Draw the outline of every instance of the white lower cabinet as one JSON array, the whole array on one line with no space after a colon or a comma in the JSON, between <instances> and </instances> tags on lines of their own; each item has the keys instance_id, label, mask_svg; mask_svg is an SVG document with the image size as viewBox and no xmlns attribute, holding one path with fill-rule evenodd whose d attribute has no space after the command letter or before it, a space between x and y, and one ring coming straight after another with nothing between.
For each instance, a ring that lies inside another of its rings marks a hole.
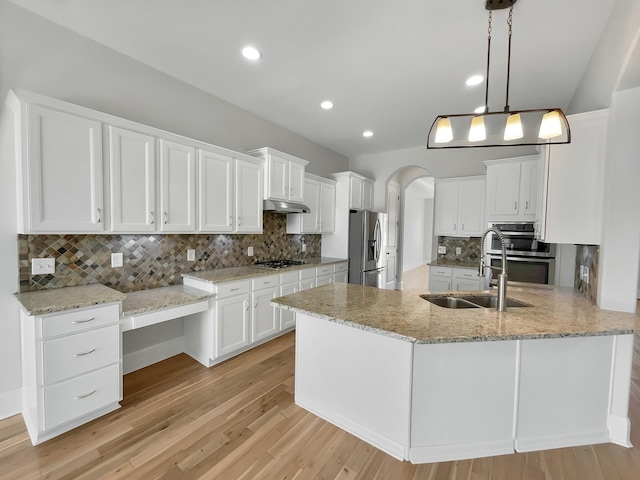
<instances>
[{"instance_id":1,"label":"white lower cabinet","mask_svg":"<svg viewBox=\"0 0 640 480\"><path fill-rule=\"evenodd\" d=\"M23 415L32 443L36 445L118 408L122 395L121 355L119 323L120 305L116 303L98 307L74 310L39 316L30 316L21 311L22 335L22 351Z\"/></svg>"},{"instance_id":2,"label":"white lower cabinet","mask_svg":"<svg viewBox=\"0 0 640 480\"><path fill-rule=\"evenodd\" d=\"M272 299L334 282L346 282L348 262L324 265L270 275L264 275L243 280L214 284L188 277L183 278L183 284L216 294L210 302L210 310L186 316L184 324L185 332L185 352L204 365L210 367L257 345L284 333L295 327L295 313L271 306Z\"/></svg>"},{"instance_id":3,"label":"white lower cabinet","mask_svg":"<svg viewBox=\"0 0 640 480\"><path fill-rule=\"evenodd\" d=\"M474 291L482 289L482 283L478 273L478 269L472 268L446 267L431 266L429 276L429 292L457 291Z\"/></svg>"}]
</instances>

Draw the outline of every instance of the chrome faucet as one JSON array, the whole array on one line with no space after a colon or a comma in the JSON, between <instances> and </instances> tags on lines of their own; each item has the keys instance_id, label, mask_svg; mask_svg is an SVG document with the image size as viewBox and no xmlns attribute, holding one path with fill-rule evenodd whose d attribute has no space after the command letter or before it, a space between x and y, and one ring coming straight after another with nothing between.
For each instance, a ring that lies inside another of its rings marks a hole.
<instances>
[{"instance_id":1,"label":"chrome faucet","mask_svg":"<svg viewBox=\"0 0 640 480\"><path fill-rule=\"evenodd\" d=\"M507 285L507 266L506 243L501 231L497 227L493 226L487 229L482 236L481 247L481 254L479 272L480 277L484 277L485 269L488 268L495 270L501 270L501 272L498 276L497 284L498 290L496 307L498 311L506 311ZM489 265L485 265L485 261L484 244L486 235L491 232L495 233L501 242L502 256L502 267L500 268Z\"/></svg>"}]
</instances>

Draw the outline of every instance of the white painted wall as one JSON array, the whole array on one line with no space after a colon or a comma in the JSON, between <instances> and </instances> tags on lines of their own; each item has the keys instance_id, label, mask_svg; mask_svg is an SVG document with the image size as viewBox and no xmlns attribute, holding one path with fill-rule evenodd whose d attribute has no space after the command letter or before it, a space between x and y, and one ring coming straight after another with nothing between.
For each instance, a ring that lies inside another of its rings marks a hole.
<instances>
[{"instance_id":1,"label":"white painted wall","mask_svg":"<svg viewBox=\"0 0 640 480\"><path fill-rule=\"evenodd\" d=\"M610 110L607 149L607 158L605 164L602 243L600 251L598 294L598 304L599 308L629 312L635 312L638 286L638 267L640 261L640 191L638 184L640 177L640 134L640 87L615 93Z\"/></svg>"},{"instance_id":2,"label":"white painted wall","mask_svg":"<svg viewBox=\"0 0 640 480\"><path fill-rule=\"evenodd\" d=\"M319 174L348 170L348 161L345 157L261 118L48 21L5 0L0 1L0 151L0 271L0 418L19 411L20 371L18 307L12 295L18 288L15 187L12 122L13 118L3 102L10 88L21 88L108 113L238 151L269 146L309 160L308 171Z\"/></svg>"},{"instance_id":3,"label":"white painted wall","mask_svg":"<svg viewBox=\"0 0 640 480\"><path fill-rule=\"evenodd\" d=\"M429 260L432 247L433 215L433 189L420 180L415 180L404 191L404 209L402 226L403 232L402 266L403 272L425 264Z\"/></svg>"}]
</instances>

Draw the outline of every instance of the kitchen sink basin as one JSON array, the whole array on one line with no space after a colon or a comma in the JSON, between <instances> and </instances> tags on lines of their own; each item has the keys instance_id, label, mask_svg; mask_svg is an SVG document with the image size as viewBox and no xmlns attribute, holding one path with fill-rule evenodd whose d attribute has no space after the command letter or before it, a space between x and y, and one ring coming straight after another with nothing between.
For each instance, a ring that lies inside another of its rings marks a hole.
<instances>
[{"instance_id":1,"label":"kitchen sink basin","mask_svg":"<svg viewBox=\"0 0 640 480\"><path fill-rule=\"evenodd\" d=\"M438 306L453 309L480 308L496 308L497 304L497 296L493 295L483 295L459 297L455 297L439 295L419 295L425 300ZM507 298L506 307L531 307L532 305L513 299Z\"/></svg>"},{"instance_id":2,"label":"kitchen sink basin","mask_svg":"<svg viewBox=\"0 0 640 480\"><path fill-rule=\"evenodd\" d=\"M421 295L422 298L436 305L446 308L458 309L467 308L479 308L479 306L460 298L453 297L439 296Z\"/></svg>"},{"instance_id":3,"label":"kitchen sink basin","mask_svg":"<svg viewBox=\"0 0 640 480\"><path fill-rule=\"evenodd\" d=\"M476 296L471 296L461 297L465 300L485 308L496 308L498 299L496 295L480 295ZM507 297L506 302L506 307L531 307L532 305L513 299Z\"/></svg>"}]
</instances>

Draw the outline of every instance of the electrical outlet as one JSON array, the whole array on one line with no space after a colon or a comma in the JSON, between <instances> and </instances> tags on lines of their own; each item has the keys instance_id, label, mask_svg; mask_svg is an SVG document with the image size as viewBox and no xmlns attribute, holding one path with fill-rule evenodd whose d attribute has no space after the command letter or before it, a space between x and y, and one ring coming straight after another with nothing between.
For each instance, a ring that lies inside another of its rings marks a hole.
<instances>
[{"instance_id":1,"label":"electrical outlet","mask_svg":"<svg viewBox=\"0 0 640 480\"><path fill-rule=\"evenodd\" d=\"M302 243L304 244L301 244L301 251L304 252L306 251L306 247L307 247L306 243Z\"/></svg>"},{"instance_id":2,"label":"electrical outlet","mask_svg":"<svg viewBox=\"0 0 640 480\"><path fill-rule=\"evenodd\" d=\"M111 266L112 268L116 268L123 267L123 253L119 252L121 253L112 253L111 256Z\"/></svg>"},{"instance_id":3,"label":"electrical outlet","mask_svg":"<svg viewBox=\"0 0 640 480\"><path fill-rule=\"evenodd\" d=\"M187 261L195 261L195 249L188 249L187 252Z\"/></svg>"},{"instance_id":4,"label":"electrical outlet","mask_svg":"<svg viewBox=\"0 0 640 480\"><path fill-rule=\"evenodd\" d=\"M446 246L440 245L438 247L438 254L446 254Z\"/></svg>"},{"instance_id":5,"label":"electrical outlet","mask_svg":"<svg viewBox=\"0 0 640 480\"><path fill-rule=\"evenodd\" d=\"M587 284L589 284L589 268L585 266L584 269L584 282Z\"/></svg>"},{"instance_id":6,"label":"electrical outlet","mask_svg":"<svg viewBox=\"0 0 640 480\"><path fill-rule=\"evenodd\" d=\"M456 255L461 255L462 251L461 247L456 247Z\"/></svg>"},{"instance_id":7,"label":"electrical outlet","mask_svg":"<svg viewBox=\"0 0 640 480\"><path fill-rule=\"evenodd\" d=\"M254 255L254 251L252 246L251 246L250 247L249 246L247 250L247 254L248 256L252 256Z\"/></svg>"},{"instance_id":8,"label":"electrical outlet","mask_svg":"<svg viewBox=\"0 0 640 480\"><path fill-rule=\"evenodd\" d=\"M34 275L52 274L55 273L55 258L33 258L32 261L32 269L31 274Z\"/></svg>"}]
</instances>

